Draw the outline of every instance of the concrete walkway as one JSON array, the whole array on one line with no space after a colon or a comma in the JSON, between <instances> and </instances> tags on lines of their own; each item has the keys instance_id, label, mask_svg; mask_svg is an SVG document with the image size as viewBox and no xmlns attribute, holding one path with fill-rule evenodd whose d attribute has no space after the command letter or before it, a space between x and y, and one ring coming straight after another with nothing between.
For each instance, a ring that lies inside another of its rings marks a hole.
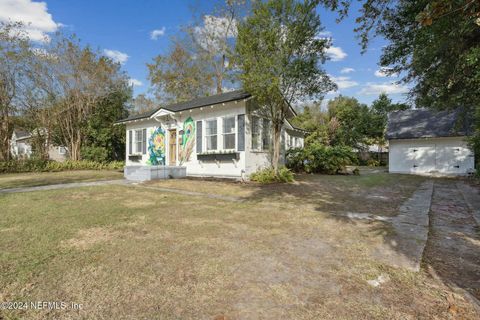
<instances>
[{"instance_id":1,"label":"concrete walkway","mask_svg":"<svg viewBox=\"0 0 480 320\"><path fill-rule=\"evenodd\" d=\"M462 181L446 180L439 180L435 182L430 218L430 232L424 257L428 270L456 291L462 292L475 303L480 311L480 238L478 220L476 220L480 202L480 197L477 190Z\"/></svg>"},{"instance_id":2,"label":"concrete walkway","mask_svg":"<svg viewBox=\"0 0 480 320\"><path fill-rule=\"evenodd\" d=\"M464 182L457 182L456 186L462 195L473 216L476 222L480 227L480 190L476 189L472 186Z\"/></svg>"},{"instance_id":3,"label":"concrete walkway","mask_svg":"<svg viewBox=\"0 0 480 320\"><path fill-rule=\"evenodd\" d=\"M400 207L398 215L387 220L392 226L395 231L393 235L386 237L384 244L378 247L373 250L373 256L387 264L408 269L416 272L420 271L420 265L428 237L429 227L429 213L433 190L433 181L429 180L424 182L404 204Z\"/></svg>"},{"instance_id":4,"label":"concrete walkway","mask_svg":"<svg viewBox=\"0 0 480 320\"><path fill-rule=\"evenodd\" d=\"M0 189L0 194L22 193L26 192L43 191L48 190L67 189L72 188L93 186L112 185L124 185L132 183L123 179L118 179L116 180L107 180L87 182L68 183L47 185L42 186L24 187L5 189Z\"/></svg>"}]
</instances>

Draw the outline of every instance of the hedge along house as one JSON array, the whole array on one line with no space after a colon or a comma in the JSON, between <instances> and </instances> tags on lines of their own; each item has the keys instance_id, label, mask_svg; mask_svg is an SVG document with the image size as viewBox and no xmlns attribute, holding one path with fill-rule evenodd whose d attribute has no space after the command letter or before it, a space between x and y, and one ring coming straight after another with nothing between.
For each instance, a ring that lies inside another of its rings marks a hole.
<instances>
[{"instance_id":1,"label":"hedge along house","mask_svg":"<svg viewBox=\"0 0 480 320\"><path fill-rule=\"evenodd\" d=\"M126 124L126 157L125 178L132 180L144 180L181 177L186 176L215 177L244 179L257 170L270 165L272 136L269 120L258 116L252 97L249 93L239 90L196 99L161 107L145 114L135 115L117 122ZM287 119L282 132L282 155L286 149L294 147L303 147L304 131L292 126ZM296 115L294 109L289 107L289 119Z\"/></svg>"},{"instance_id":2,"label":"hedge along house","mask_svg":"<svg viewBox=\"0 0 480 320\"><path fill-rule=\"evenodd\" d=\"M424 175L451 176L466 175L474 172L474 153L469 149L466 139L471 130L466 119L460 119L462 113L458 110L453 112L449 111L436 112L424 109L417 109L393 112L388 115L387 137L389 144L389 172L396 173L404 173Z\"/></svg>"}]
</instances>

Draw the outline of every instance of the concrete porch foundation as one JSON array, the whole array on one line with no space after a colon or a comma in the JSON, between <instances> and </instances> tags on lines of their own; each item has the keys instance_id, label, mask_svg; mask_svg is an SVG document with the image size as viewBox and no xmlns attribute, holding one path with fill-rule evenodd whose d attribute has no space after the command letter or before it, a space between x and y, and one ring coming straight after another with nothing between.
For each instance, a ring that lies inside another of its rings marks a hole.
<instances>
[{"instance_id":1,"label":"concrete porch foundation","mask_svg":"<svg viewBox=\"0 0 480 320\"><path fill-rule=\"evenodd\" d=\"M163 179L182 178L186 177L186 167L180 166L125 166L124 169L124 176L127 180L140 181L146 181L150 180Z\"/></svg>"}]
</instances>

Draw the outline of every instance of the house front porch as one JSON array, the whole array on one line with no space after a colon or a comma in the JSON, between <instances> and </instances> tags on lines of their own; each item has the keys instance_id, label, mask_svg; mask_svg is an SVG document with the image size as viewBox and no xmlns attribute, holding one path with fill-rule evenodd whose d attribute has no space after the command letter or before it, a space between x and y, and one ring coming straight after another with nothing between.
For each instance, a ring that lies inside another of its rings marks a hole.
<instances>
[{"instance_id":1,"label":"house front porch","mask_svg":"<svg viewBox=\"0 0 480 320\"><path fill-rule=\"evenodd\" d=\"M186 177L186 167L184 166L149 165L148 165L138 165L134 166L126 166L124 169L124 176L127 180L138 181L146 181L158 179L163 179L182 178Z\"/></svg>"}]
</instances>

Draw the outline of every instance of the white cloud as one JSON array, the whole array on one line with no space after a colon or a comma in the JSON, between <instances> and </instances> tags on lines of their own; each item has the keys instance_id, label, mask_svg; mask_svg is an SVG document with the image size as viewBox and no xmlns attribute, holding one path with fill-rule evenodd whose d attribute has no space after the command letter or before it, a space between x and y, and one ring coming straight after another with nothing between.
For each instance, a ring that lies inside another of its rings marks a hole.
<instances>
[{"instance_id":1,"label":"white cloud","mask_svg":"<svg viewBox=\"0 0 480 320\"><path fill-rule=\"evenodd\" d=\"M319 32L317 36L317 38L321 38L319 39L326 38L330 38L332 36L332 32L328 31L321 31L323 32Z\"/></svg>"},{"instance_id":2,"label":"white cloud","mask_svg":"<svg viewBox=\"0 0 480 320\"><path fill-rule=\"evenodd\" d=\"M130 78L128 82L130 86L142 86L143 84L140 80L132 78Z\"/></svg>"},{"instance_id":3,"label":"white cloud","mask_svg":"<svg viewBox=\"0 0 480 320\"><path fill-rule=\"evenodd\" d=\"M103 51L106 56L112 59L112 60L121 64L123 64L127 61L129 57L126 53L122 53L122 52L116 50L104 49Z\"/></svg>"},{"instance_id":4,"label":"white cloud","mask_svg":"<svg viewBox=\"0 0 480 320\"><path fill-rule=\"evenodd\" d=\"M48 41L49 39L47 34L59 30L57 29L63 25L54 21L51 14L48 13L47 4L44 2L33 2L30 0L0 0L0 21L4 22L13 21L18 21L25 24L26 31L31 40L43 42L44 41Z\"/></svg>"},{"instance_id":5,"label":"white cloud","mask_svg":"<svg viewBox=\"0 0 480 320\"><path fill-rule=\"evenodd\" d=\"M339 61L343 60L347 57L347 53L345 53L341 47L331 46L326 51L327 55L329 56L332 61Z\"/></svg>"},{"instance_id":6,"label":"white cloud","mask_svg":"<svg viewBox=\"0 0 480 320\"><path fill-rule=\"evenodd\" d=\"M363 87L359 93L359 94L368 95L378 95L382 93L391 94L399 94L408 92L408 87L392 82L387 82L383 83L367 83L365 87Z\"/></svg>"},{"instance_id":7,"label":"white cloud","mask_svg":"<svg viewBox=\"0 0 480 320\"><path fill-rule=\"evenodd\" d=\"M359 84L359 83L355 81L350 79L350 77L343 76L335 77L334 76L330 76L330 77L337 85L339 89L344 89L356 86L360 85Z\"/></svg>"},{"instance_id":8,"label":"white cloud","mask_svg":"<svg viewBox=\"0 0 480 320\"><path fill-rule=\"evenodd\" d=\"M355 71L355 69L354 68L346 67L347 68L342 68L340 72L341 73L343 74L347 74Z\"/></svg>"},{"instance_id":9,"label":"white cloud","mask_svg":"<svg viewBox=\"0 0 480 320\"><path fill-rule=\"evenodd\" d=\"M162 27L162 28L151 31L150 36L150 37L152 40L156 40L160 37L165 35L166 28L164 27Z\"/></svg>"},{"instance_id":10,"label":"white cloud","mask_svg":"<svg viewBox=\"0 0 480 320\"><path fill-rule=\"evenodd\" d=\"M203 19L204 24L203 27L195 27L196 39L205 50L215 49L218 48L223 40L229 38L233 38L237 36L237 22L235 19L231 20L224 17L218 17L209 15L205 15Z\"/></svg>"},{"instance_id":11,"label":"white cloud","mask_svg":"<svg viewBox=\"0 0 480 320\"><path fill-rule=\"evenodd\" d=\"M387 68L381 68L377 70L374 73L376 77L396 77L399 75L396 73L389 75L387 73L389 69Z\"/></svg>"}]
</instances>

